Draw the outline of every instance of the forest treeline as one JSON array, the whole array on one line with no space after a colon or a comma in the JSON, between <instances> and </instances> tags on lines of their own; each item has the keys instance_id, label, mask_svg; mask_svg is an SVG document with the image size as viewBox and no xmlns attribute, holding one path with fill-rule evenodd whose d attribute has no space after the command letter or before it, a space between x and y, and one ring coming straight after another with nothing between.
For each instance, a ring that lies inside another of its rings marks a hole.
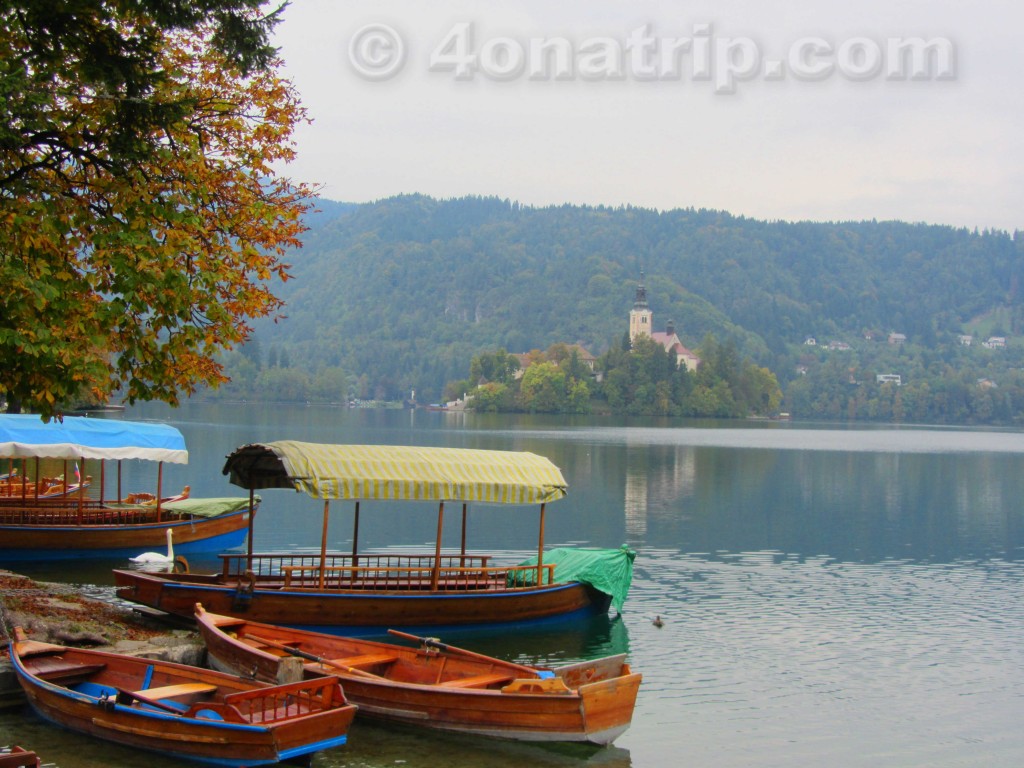
<instances>
[{"instance_id":1,"label":"forest treeline","mask_svg":"<svg viewBox=\"0 0 1024 768\"><path fill-rule=\"evenodd\" d=\"M717 211L563 206L533 208L494 198L443 200L413 194L355 206L322 201L301 249L290 253L292 278L279 290L286 318L257 323L254 341L224 357L232 381L210 396L341 402L349 398L441 402L446 384L468 380L473 358L497 350L519 353L578 343L602 361L618 352L641 273L658 331L671 320L684 343L695 350L709 337L734 351L739 361L774 374L784 398L778 407L796 417L951 423L1013 423L1024 417L1024 396L1018 382L1022 365L1021 238L1012 233L895 222L764 222ZM587 381L589 398L614 410L615 395ZM690 413L685 398L672 396L669 412ZM1006 338L1005 348L982 347L991 336ZM878 381L878 375L900 375L900 385ZM640 403L659 398L641 393ZM888 343L895 332L903 343Z\"/></svg>"}]
</instances>

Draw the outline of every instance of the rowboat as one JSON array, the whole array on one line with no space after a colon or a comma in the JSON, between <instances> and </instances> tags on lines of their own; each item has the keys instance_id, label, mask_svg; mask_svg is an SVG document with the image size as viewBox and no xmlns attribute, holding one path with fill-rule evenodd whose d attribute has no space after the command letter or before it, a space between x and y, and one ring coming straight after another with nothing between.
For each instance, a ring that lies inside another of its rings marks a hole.
<instances>
[{"instance_id":1,"label":"rowboat","mask_svg":"<svg viewBox=\"0 0 1024 768\"><path fill-rule=\"evenodd\" d=\"M28 750L16 745L11 747L0 747L0 768L40 768L41 762L37 754L33 751Z\"/></svg>"},{"instance_id":2,"label":"rowboat","mask_svg":"<svg viewBox=\"0 0 1024 768\"><path fill-rule=\"evenodd\" d=\"M302 658L307 678L333 674L342 679L347 696L359 707L359 716L447 731L527 741L566 741L608 745L629 727L641 679L624 661L624 654L552 669L517 664L396 631L392 634L421 642L418 648L287 628L208 613L198 604L194 611L201 635L206 643L209 663L215 668L268 680L279 679L283 659Z\"/></svg>"},{"instance_id":3,"label":"rowboat","mask_svg":"<svg viewBox=\"0 0 1024 768\"><path fill-rule=\"evenodd\" d=\"M248 553L222 553L220 573L146 573L128 570L114 570L118 597L178 616L192 617L196 602L216 613L287 626L344 631L348 634L388 628L414 628L453 625L518 623L606 611L613 600L619 610L628 590L634 554L628 550L573 550L571 571L545 559L544 526L546 504L566 495L567 486L559 469L546 458L525 452L395 446L349 446L284 441L243 446L228 456L223 470L233 484L249 489L288 488L324 500L320 555L291 552L253 553L250 532ZM360 500L409 500L438 502L437 539L432 554L361 553L358 549ZM530 565L497 565L489 555L469 554L465 548L468 503L497 504L540 504L538 554ZM352 553L327 552L329 504L332 499L355 500ZM459 552L442 554L441 540L446 502L462 502L462 543Z\"/></svg>"},{"instance_id":4,"label":"rowboat","mask_svg":"<svg viewBox=\"0 0 1024 768\"><path fill-rule=\"evenodd\" d=\"M163 463L187 463L188 455L181 433L169 425L77 417L46 423L32 415L1 415L0 420L0 457L7 460L7 478L0 482L0 562L89 557L124 558L161 547L170 527L179 555L237 547L243 543L257 500L253 498L191 498L187 485L181 494L166 496L162 493ZM159 462L156 493L121 493L121 462L127 458ZM106 461L117 461L116 493L107 497ZM44 477L39 460L63 464L63 477ZM98 482L85 472L88 463L98 463ZM69 465L74 464L74 475L69 476Z\"/></svg>"},{"instance_id":5,"label":"rowboat","mask_svg":"<svg viewBox=\"0 0 1024 768\"><path fill-rule=\"evenodd\" d=\"M302 757L344 744L357 707L345 700L338 678L332 676L282 685L272 685L204 669L124 655L54 645L28 640L19 627L9 650L14 669L31 706L43 718L58 725L105 740L171 756L221 766L259 766Z\"/></svg>"}]
</instances>

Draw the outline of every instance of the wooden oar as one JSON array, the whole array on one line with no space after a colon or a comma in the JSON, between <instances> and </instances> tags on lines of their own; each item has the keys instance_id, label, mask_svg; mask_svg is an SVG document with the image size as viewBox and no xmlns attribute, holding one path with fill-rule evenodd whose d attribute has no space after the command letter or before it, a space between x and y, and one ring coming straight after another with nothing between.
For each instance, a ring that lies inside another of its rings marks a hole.
<instances>
[{"instance_id":1,"label":"wooden oar","mask_svg":"<svg viewBox=\"0 0 1024 768\"><path fill-rule=\"evenodd\" d=\"M176 708L157 699L148 697L143 692L131 691L117 688L116 703L129 706L133 700L143 704L169 712L179 716L183 715L184 710Z\"/></svg>"},{"instance_id":2,"label":"wooden oar","mask_svg":"<svg viewBox=\"0 0 1024 768\"><path fill-rule=\"evenodd\" d=\"M499 659L443 643L434 638L420 637L389 628L388 633L404 639L416 641L426 646L431 647L443 652L448 652L508 667L528 674L532 677L538 677L538 669Z\"/></svg>"},{"instance_id":3,"label":"wooden oar","mask_svg":"<svg viewBox=\"0 0 1024 768\"><path fill-rule=\"evenodd\" d=\"M283 644L277 643L271 640L252 634L246 634L246 637L260 643L286 652L291 655L313 661L322 665L337 668L354 675L377 679L387 679L385 677L352 667L347 666Z\"/></svg>"}]
</instances>

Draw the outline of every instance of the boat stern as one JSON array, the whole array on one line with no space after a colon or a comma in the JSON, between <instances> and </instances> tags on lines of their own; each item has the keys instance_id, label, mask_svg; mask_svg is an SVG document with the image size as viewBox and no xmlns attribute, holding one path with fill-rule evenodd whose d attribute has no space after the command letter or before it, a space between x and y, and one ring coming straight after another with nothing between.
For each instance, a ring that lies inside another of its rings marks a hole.
<instances>
[{"instance_id":1,"label":"boat stern","mask_svg":"<svg viewBox=\"0 0 1024 768\"><path fill-rule=\"evenodd\" d=\"M582 704L586 737L587 741L604 746L609 745L630 726L642 675L630 671L628 665L623 665L623 674L615 677L584 685L579 688Z\"/></svg>"}]
</instances>

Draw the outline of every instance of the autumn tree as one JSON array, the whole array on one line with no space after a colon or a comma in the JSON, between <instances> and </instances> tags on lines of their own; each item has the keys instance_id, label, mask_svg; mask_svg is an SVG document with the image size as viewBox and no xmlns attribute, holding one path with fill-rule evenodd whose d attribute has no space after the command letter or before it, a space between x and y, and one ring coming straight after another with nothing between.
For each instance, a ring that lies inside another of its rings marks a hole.
<instances>
[{"instance_id":1,"label":"autumn tree","mask_svg":"<svg viewBox=\"0 0 1024 768\"><path fill-rule=\"evenodd\" d=\"M276 168L293 157L292 130L305 117L293 87L278 74L281 64L266 40L277 14L262 14L260 0L77 0L0 1L0 42L5 52L0 71L5 117L0 132L0 305L0 388L16 410L20 403L48 417L59 413L64 403L85 393L101 401L122 387L128 401L155 399L176 403L180 394L225 381L217 354L246 340L251 319L274 314L281 306L270 285L289 276L284 251L298 244L312 191L278 175Z\"/></svg>"},{"instance_id":2,"label":"autumn tree","mask_svg":"<svg viewBox=\"0 0 1024 768\"><path fill-rule=\"evenodd\" d=\"M541 362L528 366L522 378L520 388L521 407L527 412L555 413L563 411L565 407L566 391L566 373L554 362Z\"/></svg>"}]
</instances>

